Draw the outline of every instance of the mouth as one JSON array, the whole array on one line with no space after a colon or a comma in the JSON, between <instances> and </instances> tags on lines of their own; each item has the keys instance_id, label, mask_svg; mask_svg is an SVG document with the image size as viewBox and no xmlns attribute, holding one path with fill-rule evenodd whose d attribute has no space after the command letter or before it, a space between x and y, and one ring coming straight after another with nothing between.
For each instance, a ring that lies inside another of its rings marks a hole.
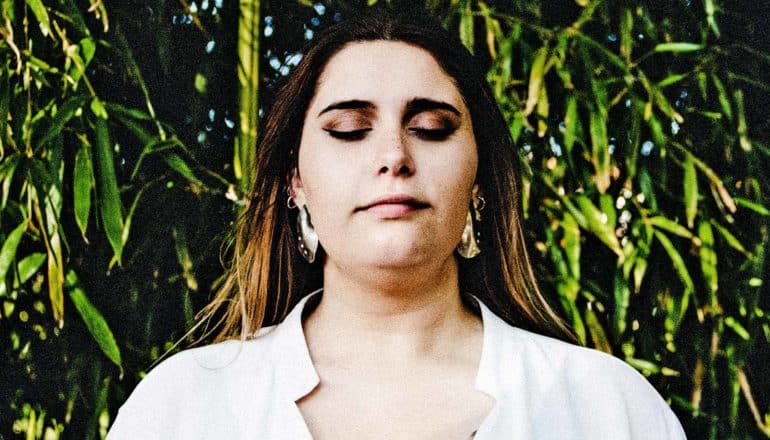
<instances>
[{"instance_id":1,"label":"mouth","mask_svg":"<svg viewBox=\"0 0 770 440\"><path fill-rule=\"evenodd\" d=\"M393 219L402 217L416 211L427 208L431 205L408 195L392 195L377 199L370 203L355 210L357 212L365 211L383 219Z\"/></svg>"}]
</instances>

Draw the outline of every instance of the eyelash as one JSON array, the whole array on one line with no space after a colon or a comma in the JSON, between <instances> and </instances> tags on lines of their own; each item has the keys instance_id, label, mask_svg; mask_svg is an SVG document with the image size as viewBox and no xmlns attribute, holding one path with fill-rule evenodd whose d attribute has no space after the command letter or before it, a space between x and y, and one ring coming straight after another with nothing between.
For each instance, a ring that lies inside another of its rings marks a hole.
<instances>
[{"instance_id":1,"label":"eyelash","mask_svg":"<svg viewBox=\"0 0 770 440\"><path fill-rule=\"evenodd\" d=\"M419 138L430 141L440 141L445 139L454 133L455 129L454 127L445 127L447 128L433 129L411 128L407 129L412 133L416 134ZM371 129L371 128L347 131L338 131L324 128L325 131L334 138L346 141L353 141L362 140Z\"/></svg>"}]
</instances>

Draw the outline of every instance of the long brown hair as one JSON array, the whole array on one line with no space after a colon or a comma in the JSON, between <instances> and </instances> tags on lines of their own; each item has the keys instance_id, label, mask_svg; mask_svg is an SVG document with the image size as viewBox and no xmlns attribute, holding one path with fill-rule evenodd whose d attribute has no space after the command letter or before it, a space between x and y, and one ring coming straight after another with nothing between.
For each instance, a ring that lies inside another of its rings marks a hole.
<instances>
[{"instance_id":1,"label":"long brown hair","mask_svg":"<svg viewBox=\"0 0 770 440\"><path fill-rule=\"evenodd\" d=\"M372 10L334 25L318 36L305 51L302 60L283 85L263 126L257 150L255 181L244 209L236 225L232 261L223 283L212 302L201 312L205 319L217 316L216 340L252 336L259 329L282 321L290 309L306 294L322 286L322 261L308 264L298 256L293 228L296 214L286 206L287 177L295 166L305 113L314 94L317 81L328 60L348 43L378 40L399 41L418 46L430 52L446 73L452 77L470 112L479 158L476 183L482 188L486 202L480 227L482 253L472 260L459 260L459 283L462 294L474 294L496 314L511 324L561 338L574 341L572 333L550 307L538 289L525 246L520 213L516 152L505 121L477 63L457 38L423 13L400 14L383 10Z\"/></svg>"}]
</instances>

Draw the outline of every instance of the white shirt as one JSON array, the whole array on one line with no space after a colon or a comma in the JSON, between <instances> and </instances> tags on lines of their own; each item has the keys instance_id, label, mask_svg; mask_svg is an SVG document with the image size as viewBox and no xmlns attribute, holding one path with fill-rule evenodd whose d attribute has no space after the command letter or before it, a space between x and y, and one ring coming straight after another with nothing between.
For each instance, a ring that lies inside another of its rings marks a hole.
<instances>
[{"instance_id":1,"label":"white shirt","mask_svg":"<svg viewBox=\"0 0 770 440\"><path fill-rule=\"evenodd\" d=\"M315 388L321 382L311 359L302 328L302 312L309 296L301 300L281 324L263 330L258 337L247 341L229 341L184 351L162 362L142 380L120 411L108 435L109 440L134 439L310 439L311 435L295 402ZM497 399L494 407L478 429L474 440L505 439L630 439L686 439L681 426L671 410L654 389L639 373L618 359L598 351L577 346L510 326L479 301L483 325L483 345L475 388Z\"/></svg>"}]
</instances>

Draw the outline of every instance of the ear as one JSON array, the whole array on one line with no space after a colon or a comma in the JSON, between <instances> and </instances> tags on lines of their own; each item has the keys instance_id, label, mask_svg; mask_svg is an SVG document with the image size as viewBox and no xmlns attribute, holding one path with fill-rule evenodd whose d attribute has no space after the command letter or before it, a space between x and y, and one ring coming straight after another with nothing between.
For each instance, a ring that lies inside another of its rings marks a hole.
<instances>
[{"instance_id":1,"label":"ear","mask_svg":"<svg viewBox=\"0 0 770 440\"><path fill-rule=\"evenodd\" d=\"M290 195L294 200L297 206L302 206L306 204L306 198L301 178L300 177L297 168L293 168L290 175Z\"/></svg>"}]
</instances>

